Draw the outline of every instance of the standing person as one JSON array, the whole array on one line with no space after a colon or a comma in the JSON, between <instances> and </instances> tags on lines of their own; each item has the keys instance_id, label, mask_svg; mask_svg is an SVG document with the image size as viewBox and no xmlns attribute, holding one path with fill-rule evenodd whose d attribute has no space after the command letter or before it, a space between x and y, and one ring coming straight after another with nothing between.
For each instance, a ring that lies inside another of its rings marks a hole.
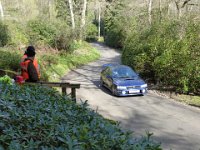
<instances>
[{"instance_id":1,"label":"standing person","mask_svg":"<svg viewBox=\"0 0 200 150\"><path fill-rule=\"evenodd\" d=\"M36 59L35 58L35 48L32 46L28 46L28 47L22 59L20 64L21 70L21 75L26 82L35 82L39 81L40 76L39 73L39 67Z\"/></svg>"}]
</instances>

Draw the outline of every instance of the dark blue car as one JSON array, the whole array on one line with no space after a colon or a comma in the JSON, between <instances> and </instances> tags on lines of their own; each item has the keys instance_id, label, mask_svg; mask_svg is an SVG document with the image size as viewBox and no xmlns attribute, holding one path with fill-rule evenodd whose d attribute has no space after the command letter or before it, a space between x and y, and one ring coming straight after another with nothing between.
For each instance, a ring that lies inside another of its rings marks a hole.
<instances>
[{"instance_id":1,"label":"dark blue car","mask_svg":"<svg viewBox=\"0 0 200 150\"><path fill-rule=\"evenodd\" d=\"M130 67L125 65L110 64L106 64L102 66L101 76L100 79L101 85L106 87L111 91L113 95L119 96L138 95L143 95L147 93L147 85L144 80L141 79L138 74L133 71Z\"/></svg>"}]
</instances>

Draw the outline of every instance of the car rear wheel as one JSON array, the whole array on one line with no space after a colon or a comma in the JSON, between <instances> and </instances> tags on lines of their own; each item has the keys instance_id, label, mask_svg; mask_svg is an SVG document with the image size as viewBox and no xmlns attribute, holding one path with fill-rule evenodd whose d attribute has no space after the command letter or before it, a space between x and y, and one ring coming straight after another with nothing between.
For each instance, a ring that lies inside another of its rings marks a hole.
<instances>
[{"instance_id":1,"label":"car rear wheel","mask_svg":"<svg viewBox=\"0 0 200 150\"><path fill-rule=\"evenodd\" d=\"M112 86L111 89L112 95L115 96L116 96L116 94L114 86Z\"/></svg>"},{"instance_id":2,"label":"car rear wheel","mask_svg":"<svg viewBox=\"0 0 200 150\"><path fill-rule=\"evenodd\" d=\"M104 86L104 83L101 77L100 79L100 86Z\"/></svg>"}]
</instances>

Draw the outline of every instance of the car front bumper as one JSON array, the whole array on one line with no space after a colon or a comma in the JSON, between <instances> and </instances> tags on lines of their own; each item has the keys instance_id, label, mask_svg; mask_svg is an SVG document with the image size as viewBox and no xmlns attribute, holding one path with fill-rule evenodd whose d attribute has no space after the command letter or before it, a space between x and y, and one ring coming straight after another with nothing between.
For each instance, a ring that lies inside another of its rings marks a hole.
<instances>
[{"instance_id":1,"label":"car front bumper","mask_svg":"<svg viewBox=\"0 0 200 150\"><path fill-rule=\"evenodd\" d=\"M118 88L115 92L116 95L118 96L122 96L137 95L145 95L147 92L147 88L142 88L140 89L136 89L122 90L118 90Z\"/></svg>"}]
</instances>

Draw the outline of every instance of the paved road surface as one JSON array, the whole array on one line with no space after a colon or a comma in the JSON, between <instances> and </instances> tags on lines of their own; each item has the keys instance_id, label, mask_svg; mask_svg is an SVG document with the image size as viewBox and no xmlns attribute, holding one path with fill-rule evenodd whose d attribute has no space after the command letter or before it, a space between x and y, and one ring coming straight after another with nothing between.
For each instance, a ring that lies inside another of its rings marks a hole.
<instances>
[{"instance_id":1,"label":"paved road surface","mask_svg":"<svg viewBox=\"0 0 200 150\"><path fill-rule=\"evenodd\" d=\"M191 106L187 106L166 98L159 97L150 92L145 96L117 97L112 96L108 90L99 86L99 79L100 69L103 64L112 62L113 63L120 63L120 53L114 50L102 45L98 44L93 44L101 53L101 59L95 62L90 63L77 69L72 71L62 78L64 80L69 81L73 83L81 83L81 88L77 92L77 98L84 101L87 100L91 108L96 110L105 117L111 119L121 122L122 128L134 131L135 136L138 137L145 134L145 131L149 131L154 133L154 139L158 141L162 142L162 146L164 150L200 150L200 110Z\"/></svg>"}]
</instances>

